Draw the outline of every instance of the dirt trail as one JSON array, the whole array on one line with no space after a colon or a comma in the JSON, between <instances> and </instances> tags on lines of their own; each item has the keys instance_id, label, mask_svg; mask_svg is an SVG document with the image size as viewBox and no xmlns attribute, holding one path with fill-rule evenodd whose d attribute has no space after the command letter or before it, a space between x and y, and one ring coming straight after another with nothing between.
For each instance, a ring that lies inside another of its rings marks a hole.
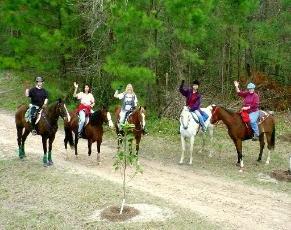
<instances>
[{"instance_id":1,"label":"dirt trail","mask_svg":"<svg viewBox=\"0 0 291 230\"><path fill-rule=\"evenodd\" d=\"M236 182L230 182L220 178L207 175L199 174L181 169L179 165L166 166L157 162L141 159L140 161L144 169L144 174L138 176L129 183L130 187L164 199L172 203L188 209L205 217L210 221L220 224L225 228L230 229L291 229L291 196L286 193L281 193L269 191L249 186ZM93 145L93 153L91 157L87 156L87 142L82 139L79 145L79 156L77 160L70 149L66 154L63 145L63 141L64 135L62 131L58 131L53 150L53 158L55 162L55 167L64 169L68 172L82 174L88 176L97 176L117 183L121 183L121 178L119 173L115 172L112 167L112 158L115 151L115 146L111 146L105 139L101 147L102 157L102 164L98 166L96 162L96 145ZM1 123L6 125L0 127L0 141L1 151L0 158L15 158L16 142L16 132L14 122L14 118L12 114L4 111L0 111L0 119ZM29 136L27 140L26 150L28 158L42 158L41 138Z\"/></svg>"}]
</instances>

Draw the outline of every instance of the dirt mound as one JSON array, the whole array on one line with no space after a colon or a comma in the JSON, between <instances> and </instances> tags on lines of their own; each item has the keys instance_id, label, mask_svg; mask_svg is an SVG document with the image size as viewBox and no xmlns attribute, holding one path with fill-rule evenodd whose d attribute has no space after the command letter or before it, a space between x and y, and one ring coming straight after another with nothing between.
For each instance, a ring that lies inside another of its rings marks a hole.
<instances>
[{"instance_id":1,"label":"dirt mound","mask_svg":"<svg viewBox=\"0 0 291 230\"><path fill-rule=\"evenodd\" d=\"M275 170L271 173L271 177L272 177L280 181L284 181L291 182L291 173L288 169L288 171L280 170Z\"/></svg>"},{"instance_id":2,"label":"dirt mound","mask_svg":"<svg viewBox=\"0 0 291 230\"><path fill-rule=\"evenodd\" d=\"M101 216L102 219L105 219L113 222L124 221L128 220L135 216L136 216L140 213L139 210L129 206L124 206L124 208L122 214L120 214L120 207L116 206L110 206L102 211Z\"/></svg>"}]
</instances>

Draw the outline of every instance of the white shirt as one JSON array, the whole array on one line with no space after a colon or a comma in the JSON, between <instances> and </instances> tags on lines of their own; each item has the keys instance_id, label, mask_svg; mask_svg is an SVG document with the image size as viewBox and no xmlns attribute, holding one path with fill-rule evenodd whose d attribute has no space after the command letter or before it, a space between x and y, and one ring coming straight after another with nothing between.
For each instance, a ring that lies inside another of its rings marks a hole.
<instances>
[{"instance_id":1,"label":"white shirt","mask_svg":"<svg viewBox=\"0 0 291 230\"><path fill-rule=\"evenodd\" d=\"M95 101L93 95L90 93L87 94L83 92L81 92L77 94L77 99L79 99L81 103L82 104L86 105L90 105L91 107L91 103L92 105Z\"/></svg>"},{"instance_id":2,"label":"white shirt","mask_svg":"<svg viewBox=\"0 0 291 230\"><path fill-rule=\"evenodd\" d=\"M114 95L114 97L115 97L121 100L124 100L125 104L128 101L132 101L133 99L134 96L134 106L137 106L138 101L136 96L135 94L125 93L127 92L119 93L119 95L117 90ZM129 105L125 105L125 110L127 110L127 111L131 109L131 106ZM126 98L125 96L126 94Z\"/></svg>"}]
</instances>

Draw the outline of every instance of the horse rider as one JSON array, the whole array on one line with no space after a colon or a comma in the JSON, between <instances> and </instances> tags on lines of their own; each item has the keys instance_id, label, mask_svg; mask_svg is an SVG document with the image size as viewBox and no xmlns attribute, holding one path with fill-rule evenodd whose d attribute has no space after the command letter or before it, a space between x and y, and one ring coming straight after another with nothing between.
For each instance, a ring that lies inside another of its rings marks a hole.
<instances>
[{"instance_id":1,"label":"horse rider","mask_svg":"<svg viewBox=\"0 0 291 230\"><path fill-rule=\"evenodd\" d=\"M74 84L75 89L73 95L73 97L78 98L76 99L80 100L80 103L77 109L77 112L79 116L78 136L79 138L82 136L82 132L84 125L86 117L87 117L93 112L92 108L93 108L95 104L95 100L94 97L91 92L91 87L87 84L85 84L82 92L77 93L78 87L78 85L75 81Z\"/></svg>"},{"instance_id":2,"label":"horse rider","mask_svg":"<svg viewBox=\"0 0 291 230\"><path fill-rule=\"evenodd\" d=\"M200 83L198 80L194 80L192 83L192 88L185 88L184 86L185 80L182 80L181 84L179 88L180 93L185 97L186 97L186 106L188 106L189 110L191 113L195 113L197 116L201 127L203 132L206 132L206 128L203 117L201 113L200 107L201 103L201 99L202 97L198 90Z\"/></svg>"},{"instance_id":3,"label":"horse rider","mask_svg":"<svg viewBox=\"0 0 291 230\"><path fill-rule=\"evenodd\" d=\"M34 135L38 134L37 133L35 129L35 125L37 112L38 111L41 109L46 107L48 102L48 94L46 90L43 87L44 80L43 79L41 76L39 76L35 78L36 84L34 88L28 89L25 90L25 95L26 97L30 97L31 101L30 106L29 104L30 109L30 113L31 127L32 128L31 133Z\"/></svg>"},{"instance_id":4,"label":"horse rider","mask_svg":"<svg viewBox=\"0 0 291 230\"><path fill-rule=\"evenodd\" d=\"M122 100L122 105L120 113L120 117L118 125L118 129L121 130L121 126L125 121L128 114L134 110L137 105L138 101L136 94L134 92L132 84L128 84L124 92L120 93L118 92L122 89L121 88L117 89L114 94L114 97L119 99ZM143 127L143 134L147 134L145 127Z\"/></svg>"},{"instance_id":5,"label":"horse rider","mask_svg":"<svg viewBox=\"0 0 291 230\"><path fill-rule=\"evenodd\" d=\"M252 140L255 141L259 139L259 130L257 120L258 122L259 114L259 106L260 100L259 95L255 92L255 88L256 88L255 84L251 82L247 84L247 91L241 91L239 88L239 83L238 81L234 81L235 88L238 95L239 96L243 98L243 106L240 111L246 111L249 115L250 121L250 125L254 133Z\"/></svg>"}]
</instances>

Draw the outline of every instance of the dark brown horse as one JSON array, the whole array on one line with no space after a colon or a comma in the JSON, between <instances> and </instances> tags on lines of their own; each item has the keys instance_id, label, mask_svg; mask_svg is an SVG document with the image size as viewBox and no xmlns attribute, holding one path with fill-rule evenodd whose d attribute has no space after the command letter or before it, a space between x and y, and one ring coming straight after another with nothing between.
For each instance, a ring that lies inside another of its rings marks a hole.
<instances>
[{"instance_id":1,"label":"dark brown horse","mask_svg":"<svg viewBox=\"0 0 291 230\"><path fill-rule=\"evenodd\" d=\"M60 115L65 121L66 118L69 119L69 115L65 105L63 101L60 98L58 101L51 104L46 108L40 111L40 118L36 126L36 130L38 134L42 136L43 152L44 152L43 161L44 166L49 166L53 164L52 157L52 144L55 138L56 133L58 128L58 119ZM17 131L17 139L19 151L19 155L20 159L25 158L25 141L27 137L31 131L31 125L26 121L25 114L29 107L26 105L20 105L17 110L15 116L15 120ZM47 139L49 143L49 148L47 152Z\"/></svg>"},{"instance_id":2,"label":"dark brown horse","mask_svg":"<svg viewBox=\"0 0 291 230\"><path fill-rule=\"evenodd\" d=\"M110 114L104 106L102 109L97 111L92 114L91 115L89 119L89 123L84 127L82 139L83 138L88 140L88 153L89 157L91 155L91 151L92 143L97 142L97 160L99 164L101 162L100 153L100 147L102 142L103 132L103 123L109 123L110 128L113 128L113 125ZM67 144L69 141L70 146L74 146L75 148L75 153L76 157L78 154L77 150L78 140L78 128L79 118L75 110L70 113L71 118L70 122L65 122L64 126L65 132L65 140L64 138L65 149L67 149ZM73 134L74 132L75 137L74 139Z\"/></svg>"},{"instance_id":3,"label":"dark brown horse","mask_svg":"<svg viewBox=\"0 0 291 230\"><path fill-rule=\"evenodd\" d=\"M140 141L141 141L141 136L142 136L145 124L145 108L140 106L133 111L129 114L127 118L127 122L130 124L134 124L134 128L132 130L136 143L136 154L138 154ZM118 124L120 117L119 115L122 107L118 106L115 108L115 116L116 120L115 125L117 135L124 135L123 131L121 130L119 130ZM118 148L120 145L122 140L119 137L118 140Z\"/></svg>"},{"instance_id":4,"label":"dark brown horse","mask_svg":"<svg viewBox=\"0 0 291 230\"><path fill-rule=\"evenodd\" d=\"M243 168L242 151L242 141L247 140L252 138L253 134L252 130L247 124L243 122L240 114L236 112L232 112L222 107L213 105L211 122L212 124L216 123L221 120L227 126L229 135L233 141L236 147L238 158L237 165ZM275 145L275 121L273 115L268 114L265 119L259 123L260 137L259 135L260 148L260 152L257 161L261 161L262 159L263 150L265 145L264 137L266 137L267 142L267 146L269 150L267 159L265 164L269 164L270 160L270 151L274 149Z\"/></svg>"}]
</instances>

